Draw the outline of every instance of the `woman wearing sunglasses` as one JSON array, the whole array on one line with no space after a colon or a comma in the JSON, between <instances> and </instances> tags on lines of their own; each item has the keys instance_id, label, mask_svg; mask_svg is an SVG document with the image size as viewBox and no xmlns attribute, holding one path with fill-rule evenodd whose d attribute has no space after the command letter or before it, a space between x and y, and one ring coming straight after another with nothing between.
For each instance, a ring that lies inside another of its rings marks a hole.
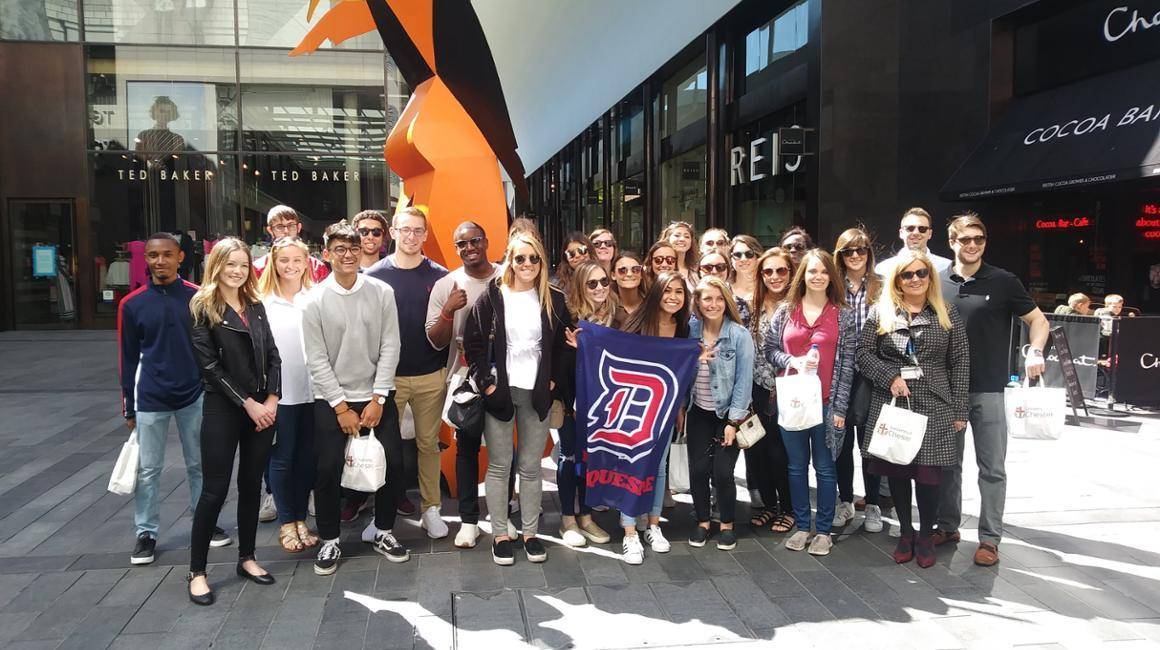
<instances>
[{"instance_id":1,"label":"woman wearing sunglasses","mask_svg":"<svg viewBox=\"0 0 1160 650\"><path fill-rule=\"evenodd\" d=\"M695 285L698 278L696 267L698 257L698 253L694 245L695 239L695 232L692 225L683 221L676 221L669 224L661 234L661 240L667 241L676 252L677 260L677 270L685 277L690 289Z\"/></svg>"},{"instance_id":2,"label":"woman wearing sunglasses","mask_svg":"<svg viewBox=\"0 0 1160 650\"><path fill-rule=\"evenodd\" d=\"M758 529L771 524L770 532L779 533L791 532L795 524L788 477L788 458L780 430L777 425L777 409L775 391L776 368L766 355L758 353L754 365L753 406L767 434L745 452L747 471L751 471L753 481L749 484L758 490L763 506L762 510L752 516L750 524ZM787 251L777 246L764 252L757 261L760 279L754 294L755 309L748 325L757 351L763 350L765 340L769 335L775 313L786 297L792 273L792 259Z\"/></svg>"},{"instance_id":3,"label":"woman wearing sunglasses","mask_svg":"<svg viewBox=\"0 0 1160 650\"><path fill-rule=\"evenodd\" d=\"M733 237L728 254L730 259L731 269L729 276L729 283L744 325L748 327L758 281L758 259L761 255L763 250L759 242L753 236L743 234Z\"/></svg>"},{"instance_id":4,"label":"woman wearing sunglasses","mask_svg":"<svg viewBox=\"0 0 1160 650\"><path fill-rule=\"evenodd\" d=\"M799 266L806 251L815 247L810 236L804 229L795 226L785 231L780 240L779 246L789 252L793 260L795 269Z\"/></svg>"},{"instance_id":5,"label":"woman wearing sunglasses","mask_svg":"<svg viewBox=\"0 0 1160 650\"><path fill-rule=\"evenodd\" d=\"M512 463L514 427L519 427L517 455L521 486L519 494L523 527L524 548L531 563L547 560L547 549L536 536L541 508L540 459L548 437L548 419L558 379L572 370L560 361L566 347L564 331L572 321L563 293L549 286L544 250L538 238L528 233L517 233L509 241L499 276L475 302L465 324L464 347L470 376L484 396L485 419L484 436L490 453L486 479L486 497L494 532L492 555L496 565L514 564L513 544L508 535L508 481Z\"/></svg>"},{"instance_id":6,"label":"woman wearing sunglasses","mask_svg":"<svg viewBox=\"0 0 1160 650\"><path fill-rule=\"evenodd\" d=\"M809 546L809 554L828 555L832 546L830 534L834 515L836 492L835 461L841 449L845 433L845 420L853 375L856 340L853 310L846 306L845 293L839 282L839 273L831 255L817 248L806 252L790 286L787 298L774 315L769 333L764 340L765 353L777 370L792 369L799 373L816 374L820 380L823 409L821 424L803 430L791 431L782 428L781 433L788 453L791 494L797 530L786 542L787 549L799 551ZM817 516L813 526L817 534L810 540L811 520L808 472L812 456L817 486ZM809 353L816 347L816 358Z\"/></svg>"},{"instance_id":7,"label":"woman wearing sunglasses","mask_svg":"<svg viewBox=\"0 0 1160 650\"><path fill-rule=\"evenodd\" d=\"M571 280L575 269L580 263L591 260L593 248L589 240L583 233L573 232L565 240L563 250L563 258L557 266L555 276L550 279L551 284L567 295L570 289Z\"/></svg>"},{"instance_id":8,"label":"woman wearing sunglasses","mask_svg":"<svg viewBox=\"0 0 1160 650\"><path fill-rule=\"evenodd\" d=\"M835 245L834 256L846 294L847 304L854 310L856 331L860 334L870 306L877 301L881 290L881 279L873 270L875 265L872 242L868 234L860 228L850 228L841 233ZM833 527L846 526L855 516L853 487L854 469L853 449L855 440L860 443L865 435L865 418L869 403L869 384L864 384L856 370L852 386L851 405L846 422L846 438L836 464L839 503L836 508ZM880 477L868 472L864 464L862 473L865 491L865 531L873 533L880 532L883 528L879 503Z\"/></svg>"},{"instance_id":9,"label":"woman wearing sunglasses","mask_svg":"<svg viewBox=\"0 0 1160 650\"><path fill-rule=\"evenodd\" d=\"M638 254L633 251L621 251L618 256L613 262L612 267L615 282L613 288L617 297L617 304L613 322L613 327L619 327L629 319L642 304L645 296L644 279L644 266Z\"/></svg>"},{"instance_id":10,"label":"woman wearing sunglasses","mask_svg":"<svg viewBox=\"0 0 1160 650\"><path fill-rule=\"evenodd\" d=\"M568 546L583 547L590 541L599 544L610 542L611 537L592 520L590 507L585 504L585 467L582 460L586 444L582 429L576 426L574 405L575 395L575 374L566 372L561 374L555 395L564 403L564 420L558 431L560 447L557 474L558 493L561 504L561 537ZM575 326L580 321L587 321L607 327L611 326L616 309L616 295L612 290L609 275L600 263L589 261L578 265L573 276L572 289L566 299ZM561 356L564 368L576 368L577 329L569 329L564 333L568 346Z\"/></svg>"},{"instance_id":11,"label":"woman wearing sunglasses","mask_svg":"<svg viewBox=\"0 0 1160 650\"><path fill-rule=\"evenodd\" d=\"M698 269L701 278L710 277L715 277L726 282L729 276L729 265L725 255L715 252L711 252L702 256L698 265Z\"/></svg>"},{"instance_id":12,"label":"woman wearing sunglasses","mask_svg":"<svg viewBox=\"0 0 1160 650\"><path fill-rule=\"evenodd\" d=\"M646 292L650 290L652 286L663 272L677 271L678 255L675 248L665 239L661 239L651 246L645 258L646 272L644 279Z\"/></svg>"},{"instance_id":13,"label":"woman wearing sunglasses","mask_svg":"<svg viewBox=\"0 0 1160 650\"><path fill-rule=\"evenodd\" d=\"M612 232L607 229L601 228L597 228L590 233L588 237L592 245L592 249L595 256L594 261L598 262L608 271L611 267L612 263L618 252L618 247L616 239Z\"/></svg>"},{"instance_id":14,"label":"woman wearing sunglasses","mask_svg":"<svg viewBox=\"0 0 1160 650\"><path fill-rule=\"evenodd\" d=\"M936 562L932 534L936 520L941 468L955 464L957 453L956 434L967 425L970 363L966 330L955 306L944 303L933 260L921 252L906 250L895 257L888 268L881 297L869 313L858 343L857 366L874 383L866 436L861 445L869 471L888 479L902 535L892 556L897 563L906 563L917 555L917 565L926 569ZM869 456L868 450L881 409L891 398L904 398L908 408L929 418L919 452L910 464L902 466ZM916 537L911 516L911 491L916 495L921 530Z\"/></svg>"}]
</instances>

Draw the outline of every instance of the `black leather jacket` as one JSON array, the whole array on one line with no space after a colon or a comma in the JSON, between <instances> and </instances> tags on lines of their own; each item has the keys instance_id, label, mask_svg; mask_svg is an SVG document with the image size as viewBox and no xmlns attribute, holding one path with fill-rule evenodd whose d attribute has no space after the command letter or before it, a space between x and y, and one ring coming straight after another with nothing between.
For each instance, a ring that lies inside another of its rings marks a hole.
<instances>
[{"instance_id":1,"label":"black leather jacket","mask_svg":"<svg viewBox=\"0 0 1160 650\"><path fill-rule=\"evenodd\" d=\"M241 408L247 397L264 399L268 395L281 396L281 382L280 357L271 332L264 307L260 302L245 307L249 328L245 326L237 312L227 306L222 322L214 326L195 320L192 330L194 353L201 371L205 391L222 395Z\"/></svg>"}]
</instances>

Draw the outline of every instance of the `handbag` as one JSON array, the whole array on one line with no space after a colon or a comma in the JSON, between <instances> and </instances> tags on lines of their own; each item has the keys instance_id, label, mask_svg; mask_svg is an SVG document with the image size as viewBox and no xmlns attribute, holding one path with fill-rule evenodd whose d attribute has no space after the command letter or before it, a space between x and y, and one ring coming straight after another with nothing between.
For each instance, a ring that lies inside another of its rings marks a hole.
<instances>
[{"instance_id":1,"label":"handbag","mask_svg":"<svg viewBox=\"0 0 1160 650\"><path fill-rule=\"evenodd\" d=\"M778 410L778 425L788 431L796 431L805 430L821 424L823 411L820 379L814 374L799 374L789 375L787 366L785 374L775 378Z\"/></svg>"},{"instance_id":2,"label":"handbag","mask_svg":"<svg viewBox=\"0 0 1160 650\"><path fill-rule=\"evenodd\" d=\"M482 436L484 425L484 397L482 392L475 384L473 379L466 375L459 385L452 391L445 418L448 424L462 433L475 437ZM491 326L485 359L488 366L494 364L494 343L496 324L495 312L493 307Z\"/></svg>"},{"instance_id":3,"label":"handbag","mask_svg":"<svg viewBox=\"0 0 1160 650\"><path fill-rule=\"evenodd\" d=\"M1026 377L1021 387L1007 387L1004 392L1004 407L1007 427L1011 436L1015 438L1039 440L1055 440L1060 438L1065 426L1067 404L1065 388L1045 387L1043 379L1036 387L1031 387Z\"/></svg>"},{"instance_id":4,"label":"handbag","mask_svg":"<svg viewBox=\"0 0 1160 650\"><path fill-rule=\"evenodd\" d=\"M687 437L683 433L670 444L668 459L668 468L667 479L669 487L673 492L684 493L688 492L691 486L689 468Z\"/></svg>"},{"instance_id":5,"label":"handbag","mask_svg":"<svg viewBox=\"0 0 1160 650\"><path fill-rule=\"evenodd\" d=\"M756 413L751 413L737 427L737 431L735 435L735 440L738 446L742 449L747 449L751 447L759 441L767 434L763 424Z\"/></svg>"},{"instance_id":6,"label":"handbag","mask_svg":"<svg viewBox=\"0 0 1160 650\"><path fill-rule=\"evenodd\" d=\"M873 388L873 384L867 376L858 373L855 383L847 415L847 419L852 421L855 426L865 427L869 414Z\"/></svg>"},{"instance_id":7,"label":"handbag","mask_svg":"<svg viewBox=\"0 0 1160 650\"><path fill-rule=\"evenodd\" d=\"M375 492L386 483L386 457L384 448L375 436L372 428L368 435L351 437L347 443L344 466L340 484L345 488L370 493Z\"/></svg>"},{"instance_id":8,"label":"handbag","mask_svg":"<svg viewBox=\"0 0 1160 650\"><path fill-rule=\"evenodd\" d=\"M910 402L907 397L907 409L896 406L897 397L893 397L890 404L884 404L875 425L870 431L871 437L867 450L869 454L891 463L899 465L908 465L913 461L921 448L925 434L928 420L927 416L909 410Z\"/></svg>"},{"instance_id":9,"label":"handbag","mask_svg":"<svg viewBox=\"0 0 1160 650\"><path fill-rule=\"evenodd\" d=\"M123 444L115 464L107 489L114 494L123 495L129 495L134 492L136 483L139 458L139 446L137 436L137 430L133 429L128 440Z\"/></svg>"}]
</instances>

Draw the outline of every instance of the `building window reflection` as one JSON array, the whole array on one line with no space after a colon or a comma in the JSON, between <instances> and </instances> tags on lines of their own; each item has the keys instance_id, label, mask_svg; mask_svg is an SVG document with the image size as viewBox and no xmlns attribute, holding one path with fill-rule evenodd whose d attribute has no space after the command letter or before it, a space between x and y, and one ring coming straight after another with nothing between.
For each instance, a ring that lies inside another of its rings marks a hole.
<instances>
[{"instance_id":1,"label":"building window reflection","mask_svg":"<svg viewBox=\"0 0 1160 650\"><path fill-rule=\"evenodd\" d=\"M80 36L78 4L76 0L0 0L0 39L5 40L30 41L78 41Z\"/></svg>"},{"instance_id":2,"label":"building window reflection","mask_svg":"<svg viewBox=\"0 0 1160 650\"><path fill-rule=\"evenodd\" d=\"M706 147L702 145L663 162L659 171L661 219L663 223L680 220L693 224L699 233L708 227L707 212L707 178Z\"/></svg>"},{"instance_id":3,"label":"building window reflection","mask_svg":"<svg viewBox=\"0 0 1160 650\"><path fill-rule=\"evenodd\" d=\"M783 231L794 225L806 225L807 195L807 178L804 160L796 156L778 155L779 128L801 126L806 118L805 103L800 103L758 120L736 131L733 137L733 149L730 153L730 189L733 219L737 231L753 234L765 246L776 245Z\"/></svg>"},{"instance_id":4,"label":"building window reflection","mask_svg":"<svg viewBox=\"0 0 1160 650\"><path fill-rule=\"evenodd\" d=\"M803 0L778 15L768 22L747 34L744 44L745 77L747 85L762 85L776 77L768 67L780 59L806 46L808 42L808 20L809 10L808 1Z\"/></svg>"},{"instance_id":5,"label":"building window reflection","mask_svg":"<svg viewBox=\"0 0 1160 650\"><path fill-rule=\"evenodd\" d=\"M613 183L609 199L611 203L611 229L615 235L622 249L641 250L647 248L644 233L645 198L644 193L644 174L637 174L622 181Z\"/></svg>"},{"instance_id":6,"label":"building window reflection","mask_svg":"<svg viewBox=\"0 0 1160 650\"><path fill-rule=\"evenodd\" d=\"M661 137L668 137L704 119L707 113L708 76L704 55L702 54L680 69L663 83L659 99L658 123Z\"/></svg>"},{"instance_id":7,"label":"building window reflection","mask_svg":"<svg viewBox=\"0 0 1160 650\"><path fill-rule=\"evenodd\" d=\"M235 45L233 0L161 0L146 2L135 0L85 0L83 4L86 41L124 43L189 45Z\"/></svg>"},{"instance_id":8,"label":"building window reflection","mask_svg":"<svg viewBox=\"0 0 1160 650\"><path fill-rule=\"evenodd\" d=\"M237 0L238 34L239 45L287 48L296 47L301 39L326 11L337 3L333 2L318 3L309 22L307 18L309 0ZM352 49L383 50L381 38L375 29L367 33L348 39L337 45L328 39L323 42L322 49Z\"/></svg>"}]
</instances>

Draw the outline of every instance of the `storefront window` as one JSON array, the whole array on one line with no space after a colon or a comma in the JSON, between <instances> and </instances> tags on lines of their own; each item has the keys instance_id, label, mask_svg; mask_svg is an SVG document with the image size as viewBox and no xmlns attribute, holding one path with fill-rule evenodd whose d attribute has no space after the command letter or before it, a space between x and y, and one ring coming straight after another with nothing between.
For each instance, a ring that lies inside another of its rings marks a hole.
<instances>
[{"instance_id":1,"label":"storefront window","mask_svg":"<svg viewBox=\"0 0 1160 650\"><path fill-rule=\"evenodd\" d=\"M0 39L26 41L79 41L79 13L77 0L0 0Z\"/></svg>"},{"instance_id":2,"label":"storefront window","mask_svg":"<svg viewBox=\"0 0 1160 650\"><path fill-rule=\"evenodd\" d=\"M794 5L768 22L749 33L746 37L744 46L745 78L746 85L763 85L776 76L776 71L769 69L770 65L782 58L804 47L808 41L808 20L809 8L807 0Z\"/></svg>"},{"instance_id":3,"label":"storefront window","mask_svg":"<svg viewBox=\"0 0 1160 650\"><path fill-rule=\"evenodd\" d=\"M610 197L611 205L611 229L615 235L621 249L643 251L647 246L644 235L644 181L643 174L638 174L623 181L613 183Z\"/></svg>"},{"instance_id":4,"label":"storefront window","mask_svg":"<svg viewBox=\"0 0 1160 650\"><path fill-rule=\"evenodd\" d=\"M640 170L644 163L644 108L643 95L640 90L636 90L618 105L615 115L615 125L612 140L612 157L614 169L623 164L622 171L626 174L632 174Z\"/></svg>"},{"instance_id":5,"label":"storefront window","mask_svg":"<svg viewBox=\"0 0 1160 650\"><path fill-rule=\"evenodd\" d=\"M318 3L309 22L307 18L309 0L237 0L238 30L239 45L290 48L296 47L302 38L327 10L340 3L331 1ZM323 42L321 49L349 49L383 50L383 43L376 29L367 33L347 40L335 46L329 39Z\"/></svg>"},{"instance_id":6,"label":"storefront window","mask_svg":"<svg viewBox=\"0 0 1160 650\"><path fill-rule=\"evenodd\" d=\"M235 45L233 0L160 0L145 2L138 0L84 0L85 37L87 41L125 43L186 45Z\"/></svg>"},{"instance_id":7,"label":"storefront window","mask_svg":"<svg viewBox=\"0 0 1160 650\"><path fill-rule=\"evenodd\" d=\"M596 228L604 226L604 217L603 206L604 202L603 163L604 146L602 122L598 122L587 130L582 163L584 170L583 219L582 230L587 233Z\"/></svg>"},{"instance_id":8,"label":"storefront window","mask_svg":"<svg viewBox=\"0 0 1160 650\"><path fill-rule=\"evenodd\" d=\"M560 155L559 170L560 215L561 230L565 236L569 233L580 228L576 207L576 197L577 189L575 185L577 180L576 167L574 159L574 145L568 144Z\"/></svg>"},{"instance_id":9,"label":"storefront window","mask_svg":"<svg viewBox=\"0 0 1160 650\"><path fill-rule=\"evenodd\" d=\"M320 52L308 57L289 59L285 50L243 50L240 55L243 143L247 151L381 154L388 130L387 114L384 107L384 56L379 53Z\"/></svg>"},{"instance_id":10,"label":"storefront window","mask_svg":"<svg viewBox=\"0 0 1160 650\"><path fill-rule=\"evenodd\" d=\"M89 46L87 91L89 106L90 149L169 153L236 149L237 110L234 54L232 50L187 48L112 46Z\"/></svg>"},{"instance_id":11,"label":"storefront window","mask_svg":"<svg viewBox=\"0 0 1160 650\"><path fill-rule=\"evenodd\" d=\"M752 234L766 247L778 243L782 232L793 225L804 224L807 201L806 178L803 157L781 155L779 144L779 128L802 125L805 118L805 104L800 104L762 119L736 132L733 138L733 147L729 154L729 182L734 224L737 231Z\"/></svg>"},{"instance_id":12,"label":"storefront window","mask_svg":"<svg viewBox=\"0 0 1160 650\"><path fill-rule=\"evenodd\" d=\"M703 53L664 82L660 93L658 122L661 138L670 136L706 117L707 107L708 81L707 69Z\"/></svg>"},{"instance_id":13,"label":"storefront window","mask_svg":"<svg viewBox=\"0 0 1160 650\"><path fill-rule=\"evenodd\" d=\"M708 227L707 214L707 176L706 147L702 145L692 150L665 161L661 164L659 173L660 189L661 223L667 223L671 221L682 220L693 224L699 234Z\"/></svg>"}]
</instances>

